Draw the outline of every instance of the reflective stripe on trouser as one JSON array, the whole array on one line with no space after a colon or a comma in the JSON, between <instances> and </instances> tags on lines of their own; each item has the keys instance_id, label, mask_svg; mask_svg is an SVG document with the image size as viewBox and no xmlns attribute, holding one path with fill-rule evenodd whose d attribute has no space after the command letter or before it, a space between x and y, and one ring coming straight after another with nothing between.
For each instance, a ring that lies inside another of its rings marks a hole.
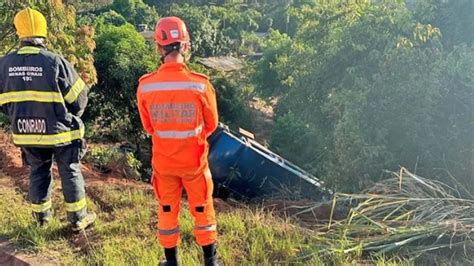
<instances>
[{"instance_id":1,"label":"reflective stripe on trouser","mask_svg":"<svg viewBox=\"0 0 474 266\"><path fill-rule=\"evenodd\" d=\"M31 167L30 178L29 196L31 203L38 205L46 202L51 199L51 195L53 182L51 170L53 159L56 161L61 179L64 198L67 204L68 214L68 220L71 222L76 222L86 215L84 181L80 169L80 158L82 155L82 145L80 141L76 141L69 145L55 148L22 148L27 164Z\"/></svg>"},{"instance_id":2,"label":"reflective stripe on trouser","mask_svg":"<svg viewBox=\"0 0 474 266\"><path fill-rule=\"evenodd\" d=\"M80 200L75 202L70 203L66 202L66 210L69 212L77 212L81 210L86 207L86 199L84 198Z\"/></svg>"},{"instance_id":3,"label":"reflective stripe on trouser","mask_svg":"<svg viewBox=\"0 0 474 266\"><path fill-rule=\"evenodd\" d=\"M29 191L28 196L31 203L32 211L38 213L46 213L52 206L51 198L52 194L53 181L51 169L52 169L53 155L52 151L48 151L28 148L23 148L23 153L26 158L24 158L27 163L30 167L29 186Z\"/></svg>"},{"instance_id":4,"label":"reflective stripe on trouser","mask_svg":"<svg viewBox=\"0 0 474 266\"><path fill-rule=\"evenodd\" d=\"M50 198L49 200L45 201L47 202L37 204L33 203L31 205L33 212L42 213L44 213L48 211L52 208L52 202Z\"/></svg>"},{"instance_id":5,"label":"reflective stripe on trouser","mask_svg":"<svg viewBox=\"0 0 474 266\"><path fill-rule=\"evenodd\" d=\"M180 231L179 227L177 227L173 229L159 229L159 234L163 236L170 236L175 235L180 233Z\"/></svg>"},{"instance_id":6,"label":"reflective stripe on trouser","mask_svg":"<svg viewBox=\"0 0 474 266\"><path fill-rule=\"evenodd\" d=\"M211 174L207 169L205 172L195 176L187 177L164 176L154 173L153 184L155 194L159 202L158 219L158 235L161 245L166 248L171 248L179 245L180 237L178 221L183 185L186 190L191 213L195 219L195 228L194 233L197 243L202 246L214 243L217 237L215 214L212 197L213 186Z\"/></svg>"}]
</instances>

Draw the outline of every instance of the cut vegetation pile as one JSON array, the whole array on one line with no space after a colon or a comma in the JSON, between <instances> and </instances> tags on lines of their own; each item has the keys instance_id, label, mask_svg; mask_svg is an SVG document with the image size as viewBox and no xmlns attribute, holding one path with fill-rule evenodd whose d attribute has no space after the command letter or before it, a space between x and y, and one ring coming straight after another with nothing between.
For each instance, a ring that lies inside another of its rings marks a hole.
<instances>
[{"instance_id":1,"label":"cut vegetation pile","mask_svg":"<svg viewBox=\"0 0 474 266\"><path fill-rule=\"evenodd\" d=\"M397 177L379 182L372 188L360 194L336 194L333 203L333 211L338 209L342 206L350 206L349 214L345 220L330 220L328 224L318 226L315 232L319 241L314 242L320 247L317 254L324 257L337 257L341 255L356 258L361 256L366 257L390 257L394 255L412 260L421 259L425 262L456 262L470 265L474 265L474 199L467 191L459 191L439 182L420 177L402 168L399 173L392 173Z\"/></svg>"}]
</instances>

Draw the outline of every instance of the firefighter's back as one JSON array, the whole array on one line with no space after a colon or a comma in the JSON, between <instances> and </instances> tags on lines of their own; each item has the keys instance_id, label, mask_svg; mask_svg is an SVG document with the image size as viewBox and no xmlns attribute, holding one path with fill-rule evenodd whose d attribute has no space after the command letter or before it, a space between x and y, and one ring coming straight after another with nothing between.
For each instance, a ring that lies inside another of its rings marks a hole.
<instances>
[{"instance_id":1,"label":"firefighter's back","mask_svg":"<svg viewBox=\"0 0 474 266\"><path fill-rule=\"evenodd\" d=\"M166 63L155 72L145 76L140 80L139 93L145 104L153 129L153 165L160 174L171 175L196 174L207 166L208 145L206 141L206 135L204 114L206 103L206 96L207 90L213 90L206 76L188 70L184 64L176 63Z\"/></svg>"},{"instance_id":2,"label":"firefighter's back","mask_svg":"<svg viewBox=\"0 0 474 266\"><path fill-rule=\"evenodd\" d=\"M0 80L0 87L3 91L0 95L0 103L9 117L12 125L14 143L20 146L43 147L60 146L82 137L82 121L67 111L67 99L61 91L59 84L61 82L60 69L66 62L61 57L42 48L31 46L25 46L3 57L0 61L0 72L3 77ZM77 132L73 133L75 128Z\"/></svg>"}]
</instances>

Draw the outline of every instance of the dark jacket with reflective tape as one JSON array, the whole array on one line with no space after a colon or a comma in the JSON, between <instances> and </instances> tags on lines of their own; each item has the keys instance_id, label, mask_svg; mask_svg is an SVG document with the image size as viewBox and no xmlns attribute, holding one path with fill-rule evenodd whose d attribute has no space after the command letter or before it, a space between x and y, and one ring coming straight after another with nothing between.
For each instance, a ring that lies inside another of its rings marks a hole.
<instances>
[{"instance_id":1,"label":"dark jacket with reflective tape","mask_svg":"<svg viewBox=\"0 0 474 266\"><path fill-rule=\"evenodd\" d=\"M40 147L55 147L67 145L73 141L84 137L84 125L80 118L84 111L87 104L87 96L88 88L69 62L63 58L40 47L24 46L0 59L0 107L8 116L12 125L13 141L17 146Z\"/></svg>"}]
</instances>

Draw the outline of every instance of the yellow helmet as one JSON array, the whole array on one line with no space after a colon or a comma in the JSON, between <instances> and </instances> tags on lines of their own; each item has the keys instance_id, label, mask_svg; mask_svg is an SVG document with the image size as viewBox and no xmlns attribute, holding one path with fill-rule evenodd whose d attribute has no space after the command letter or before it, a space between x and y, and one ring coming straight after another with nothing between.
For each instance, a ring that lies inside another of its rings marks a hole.
<instances>
[{"instance_id":1,"label":"yellow helmet","mask_svg":"<svg viewBox=\"0 0 474 266\"><path fill-rule=\"evenodd\" d=\"M30 37L42 37L46 38L47 34L47 24L46 19L43 14L36 10L29 8L27 8L17 13L14 19L14 24L18 35L20 39Z\"/></svg>"}]
</instances>

